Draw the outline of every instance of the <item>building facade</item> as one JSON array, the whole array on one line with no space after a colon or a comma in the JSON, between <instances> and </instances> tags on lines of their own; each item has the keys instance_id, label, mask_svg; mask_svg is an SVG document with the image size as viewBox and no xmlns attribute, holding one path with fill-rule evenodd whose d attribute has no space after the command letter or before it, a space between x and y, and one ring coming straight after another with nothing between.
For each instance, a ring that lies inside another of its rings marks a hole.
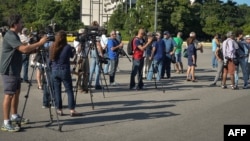
<instances>
[{"instance_id":1,"label":"building facade","mask_svg":"<svg viewBox=\"0 0 250 141\"><path fill-rule=\"evenodd\" d=\"M132 3L135 3L136 0L81 0L81 20L84 24L85 25L90 25L92 21L96 21L102 26L106 23L107 23L114 10L116 9L118 5L122 3L126 3L126 6Z\"/></svg>"}]
</instances>

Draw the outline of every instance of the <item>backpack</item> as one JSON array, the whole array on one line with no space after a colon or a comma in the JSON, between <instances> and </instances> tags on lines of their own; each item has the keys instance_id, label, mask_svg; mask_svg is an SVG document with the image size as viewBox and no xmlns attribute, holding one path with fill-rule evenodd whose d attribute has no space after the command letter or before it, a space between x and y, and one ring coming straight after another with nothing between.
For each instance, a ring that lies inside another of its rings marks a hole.
<instances>
[{"instance_id":1,"label":"backpack","mask_svg":"<svg viewBox=\"0 0 250 141\"><path fill-rule=\"evenodd\" d=\"M137 37L134 37L130 39L127 46L127 54L129 55L133 55L133 45L134 39Z\"/></svg>"},{"instance_id":2,"label":"backpack","mask_svg":"<svg viewBox=\"0 0 250 141\"><path fill-rule=\"evenodd\" d=\"M219 48L216 52L218 57L223 60L223 55L222 48Z\"/></svg>"}]
</instances>

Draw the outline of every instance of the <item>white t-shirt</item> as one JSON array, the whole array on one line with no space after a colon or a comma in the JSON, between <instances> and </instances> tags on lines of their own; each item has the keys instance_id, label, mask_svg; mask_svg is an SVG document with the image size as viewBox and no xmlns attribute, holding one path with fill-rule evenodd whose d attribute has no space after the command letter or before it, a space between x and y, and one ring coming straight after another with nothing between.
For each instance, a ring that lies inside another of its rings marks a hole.
<instances>
[{"instance_id":1,"label":"white t-shirt","mask_svg":"<svg viewBox=\"0 0 250 141\"><path fill-rule=\"evenodd\" d=\"M81 51L81 43L78 41L74 40L73 45L74 46L76 50L76 54L79 56L83 57L87 57L87 56L89 52L89 44L87 41L85 44L85 48L84 46L85 50L83 51Z\"/></svg>"},{"instance_id":2,"label":"white t-shirt","mask_svg":"<svg viewBox=\"0 0 250 141\"><path fill-rule=\"evenodd\" d=\"M108 37L107 39L106 35L103 34L101 37L100 42L103 49L104 49L108 42Z\"/></svg>"}]
</instances>

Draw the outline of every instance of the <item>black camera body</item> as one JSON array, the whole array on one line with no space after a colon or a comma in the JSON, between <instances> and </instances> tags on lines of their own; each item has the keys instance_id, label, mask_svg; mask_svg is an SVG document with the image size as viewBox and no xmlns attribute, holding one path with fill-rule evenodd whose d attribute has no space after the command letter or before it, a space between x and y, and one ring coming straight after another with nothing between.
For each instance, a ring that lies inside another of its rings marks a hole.
<instances>
[{"instance_id":1,"label":"black camera body","mask_svg":"<svg viewBox=\"0 0 250 141\"><path fill-rule=\"evenodd\" d=\"M54 34L48 33L47 36L47 41L55 41L55 37Z\"/></svg>"},{"instance_id":2,"label":"black camera body","mask_svg":"<svg viewBox=\"0 0 250 141\"><path fill-rule=\"evenodd\" d=\"M121 48L120 47L117 51L117 53L123 56L126 56L126 52Z\"/></svg>"},{"instance_id":3,"label":"black camera body","mask_svg":"<svg viewBox=\"0 0 250 141\"><path fill-rule=\"evenodd\" d=\"M152 42L157 41L156 33L154 31L152 34L153 39Z\"/></svg>"},{"instance_id":4,"label":"black camera body","mask_svg":"<svg viewBox=\"0 0 250 141\"><path fill-rule=\"evenodd\" d=\"M108 64L108 62L109 58L101 57L99 57L99 62L102 64Z\"/></svg>"}]
</instances>

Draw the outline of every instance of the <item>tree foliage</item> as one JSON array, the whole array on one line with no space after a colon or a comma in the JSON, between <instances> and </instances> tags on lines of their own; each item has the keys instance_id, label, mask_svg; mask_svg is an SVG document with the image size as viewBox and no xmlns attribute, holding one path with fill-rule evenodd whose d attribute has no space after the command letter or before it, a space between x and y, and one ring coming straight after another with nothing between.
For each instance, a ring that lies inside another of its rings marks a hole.
<instances>
[{"instance_id":1,"label":"tree foliage","mask_svg":"<svg viewBox=\"0 0 250 141\"><path fill-rule=\"evenodd\" d=\"M0 9L0 16L3 17L0 23L0 27L1 26L7 25L7 18L10 14L14 13L18 13L22 14L25 24L26 27L31 27L35 30L45 29L43 28L45 27L54 23L55 23L55 30L63 29L66 30L72 31L78 29L78 28L83 26L83 25L80 20L80 4L79 0L64 0L60 1L50 0L5 0L1 2Z\"/></svg>"},{"instance_id":2,"label":"tree foliage","mask_svg":"<svg viewBox=\"0 0 250 141\"><path fill-rule=\"evenodd\" d=\"M221 0L198 0L193 4L191 5L189 0L157 0L158 2L157 7L155 4L155 0L136 0L136 4L132 6L132 8L128 10L126 8L126 3L119 5L112 15L107 23L105 23L109 31L114 29L122 32L124 36L131 36L140 28L144 28L149 31L154 31L155 21L155 5L157 9L157 31L163 31L167 30L174 34L178 31L182 31L186 37L191 31L195 31L201 38L209 38L216 33L223 34L230 30L234 30L241 27L246 33L250 33L250 7L247 5L240 5L232 0L225 2ZM2 19L0 22L0 26L6 25L6 20L9 15L17 12L22 14L26 24L25 27L32 27L35 29L40 29L54 22L56 23L56 30L62 29L67 30L76 30L83 25L80 20L80 0L60 0L62 1L54 0L1 0L0 9L0 15Z\"/></svg>"}]
</instances>

